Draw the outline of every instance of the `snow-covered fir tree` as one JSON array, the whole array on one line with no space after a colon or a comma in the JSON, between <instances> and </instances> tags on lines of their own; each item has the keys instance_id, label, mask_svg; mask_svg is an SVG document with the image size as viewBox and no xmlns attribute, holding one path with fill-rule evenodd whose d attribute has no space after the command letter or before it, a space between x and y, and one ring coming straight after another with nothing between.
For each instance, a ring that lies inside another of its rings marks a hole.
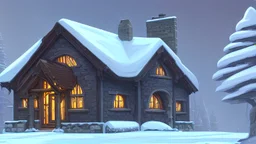
<instances>
[{"instance_id":1,"label":"snow-covered fir tree","mask_svg":"<svg viewBox=\"0 0 256 144\"><path fill-rule=\"evenodd\" d=\"M218 61L217 66L219 70L213 75L213 79L217 81L224 81L217 87L216 91L221 92L226 92L227 94L222 100L226 102L233 103L249 103L252 107L250 114L250 132L249 137L256 136L256 11L253 7L249 7L246 11L243 18L237 23L236 27L236 31L229 37L230 43L224 49L225 56L224 56Z\"/></svg>"},{"instance_id":2,"label":"snow-covered fir tree","mask_svg":"<svg viewBox=\"0 0 256 144\"><path fill-rule=\"evenodd\" d=\"M4 124L3 126L4 122L5 112L7 104L7 102L6 104L7 98L6 91L4 89L0 89L0 130L2 131ZM1 33L0 34L0 72L1 72L5 69L6 65L6 55L4 51L4 46L3 39Z\"/></svg>"}]
</instances>

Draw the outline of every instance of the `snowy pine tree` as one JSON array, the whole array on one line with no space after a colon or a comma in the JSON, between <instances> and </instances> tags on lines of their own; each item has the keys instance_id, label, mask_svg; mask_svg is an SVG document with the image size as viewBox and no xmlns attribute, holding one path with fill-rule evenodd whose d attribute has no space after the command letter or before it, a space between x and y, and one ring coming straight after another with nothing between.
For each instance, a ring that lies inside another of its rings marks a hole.
<instances>
[{"instance_id":1,"label":"snowy pine tree","mask_svg":"<svg viewBox=\"0 0 256 144\"><path fill-rule=\"evenodd\" d=\"M237 23L236 27L236 31L229 37L230 43L223 50L225 54L218 62L217 66L219 70L213 75L213 79L217 81L223 80L220 86L217 87L216 91L229 93L221 100L226 102L233 103L249 103L252 107L250 114L250 132L249 137L256 136L256 75L256 16L256 11L253 7L249 7L246 11L243 18Z\"/></svg>"}]
</instances>

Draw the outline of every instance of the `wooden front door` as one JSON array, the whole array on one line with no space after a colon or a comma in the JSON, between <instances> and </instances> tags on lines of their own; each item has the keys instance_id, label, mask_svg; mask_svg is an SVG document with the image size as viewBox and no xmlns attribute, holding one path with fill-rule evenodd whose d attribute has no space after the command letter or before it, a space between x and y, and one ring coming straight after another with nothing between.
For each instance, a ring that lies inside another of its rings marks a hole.
<instances>
[{"instance_id":1,"label":"wooden front door","mask_svg":"<svg viewBox=\"0 0 256 144\"><path fill-rule=\"evenodd\" d=\"M55 92L44 92L43 97L43 127L55 127L56 117L56 97L54 93Z\"/></svg>"}]
</instances>

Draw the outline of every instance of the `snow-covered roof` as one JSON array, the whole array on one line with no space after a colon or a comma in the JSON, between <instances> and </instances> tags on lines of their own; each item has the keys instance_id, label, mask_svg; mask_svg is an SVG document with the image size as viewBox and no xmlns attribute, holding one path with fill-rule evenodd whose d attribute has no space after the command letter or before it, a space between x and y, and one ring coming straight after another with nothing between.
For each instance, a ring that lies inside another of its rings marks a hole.
<instances>
[{"instance_id":1,"label":"snow-covered roof","mask_svg":"<svg viewBox=\"0 0 256 144\"><path fill-rule=\"evenodd\" d=\"M23 54L11 64L5 69L0 73L0 82L10 82L19 72L25 65L29 60L35 52L39 47L42 42L41 39L38 41L30 48Z\"/></svg>"},{"instance_id":2,"label":"snow-covered roof","mask_svg":"<svg viewBox=\"0 0 256 144\"><path fill-rule=\"evenodd\" d=\"M66 19L62 19L58 21L58 22L89 50L105 64L117 75L121 77L133 77L137 76L162 45L169 54L175 61L177 65L188 78L194 85L198 90L198 81L194 74L185 66L183 65L181 61L175 53L159 38L155 38L135 37L130 41L121 41L117 34L112 33L73 21ZM8 82L12 80L15 76L22 68L28 61L38 48L40 46L41 40L40 40L20 57L15 61L0 74L0 82Z\"/></svg>"},{"instance_id":3,"label":"snow-covered roof","mask_svg":"<svg viewBox=\"0 0 256 144\"><path fill-rule=\"evenodd\" d=\"M256 11L253 7L249 7L246 11L243 18L237 23L236 27L236 31L238 31L244 28L255 25L256 19L255 14L256 16Z\"/></svg>"}]
</instances>

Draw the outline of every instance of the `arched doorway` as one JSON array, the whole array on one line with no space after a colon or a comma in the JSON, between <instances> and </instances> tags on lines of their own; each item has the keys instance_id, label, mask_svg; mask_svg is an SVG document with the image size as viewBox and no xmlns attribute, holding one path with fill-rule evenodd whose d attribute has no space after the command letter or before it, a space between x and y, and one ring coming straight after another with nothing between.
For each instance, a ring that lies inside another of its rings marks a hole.
<instances>
[{"instance_id":1,"label":"arched doorway","mask_svg":"<svg viewBox=\"0 0 256 144\"><path fill-rule=\"evenodd\" d=\"M156 111L165 111L167 114L167 122L172 128L174 124L173 115L173 104L172 95L170 95L168 91L159 89L161 90L157 90L153 91L149 98L148 103L148 109L150 109Z\"/></svg>"}]
</instances>

